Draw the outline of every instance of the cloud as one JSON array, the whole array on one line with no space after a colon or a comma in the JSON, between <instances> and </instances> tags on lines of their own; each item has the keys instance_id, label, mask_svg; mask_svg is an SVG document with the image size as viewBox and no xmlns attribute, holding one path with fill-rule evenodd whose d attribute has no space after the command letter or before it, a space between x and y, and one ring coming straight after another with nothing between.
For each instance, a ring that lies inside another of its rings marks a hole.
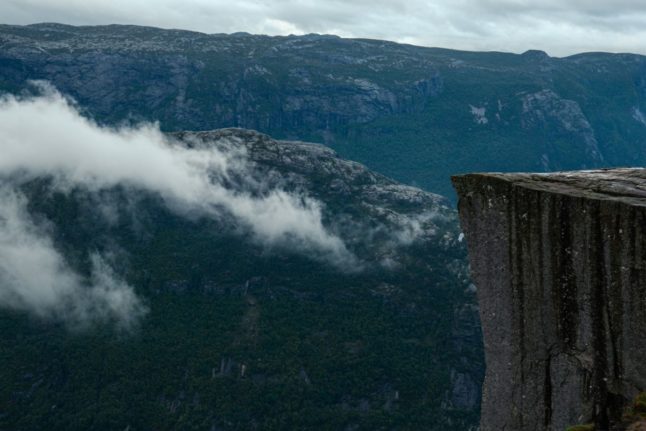
<instances>
[{"instance_id":1,"label":"cloud","mask_svg":"<svg viewBox=\"0 0 646 431\"><path fill-rule=\"evenodd\" d=\"M252 233L257 240L266 245L284 245L339 266L347 266L354 258L340 238L328 232L323 224L321 205L317 200L276 189L264 190L261 185L250 181L235 188L226 186L233 178L250 178L244 152L231 144L225 153L222 146L196 144L190 149L173 141L161 133L155 125L146 124L133 128L116 129L101 127L80 115L77 109L59 93L41 83L42 96L22 98L7 95L0 102L0 174L15 181L24 181L36 177L47 176L54 179L54 186L59 190L66 191L78 186L93 191L100 191L118 185L157 193L171 209L182 215L207 217L227 214Z\"/></svg>"},{"instance_id":2,"label":"cloud","mask_svg":"<svg viewBox=\"0 0 646 431\"><path fill-rule=\"evenodd\" d=\"M40 318L61 320L73 327L83 327L96 322L114 322L121 329L131 329L147 311L130 286L116 276L99 254L91 255L92 264L91 279L86 280L71 269L54 246L46 228L37 226L26 211L27 199L22 195L5 185L0 188L0 274L0 307L29 312Z\"/></svg>"},{"instance_id":3,"label":"cloud","mask_svg":"<svg viewBox=\"0 0 646 431\"><path fill-rule=\"evenodd\" d=\"M127 190L141 190L157 194L172 211L187 217L226 217L234 220L258 241L269 246L285 246L343 269L358 268L357 260L340 238L328 232L323 224L321 204L317 200L276 189L269 189L253 178L244 153L234 141L215 146L193 141L192 149L173 141L150 124L118 129L103 127L80 115L74 104L46 84L36 83L43 95L31 97L4 96L0 101L0 307L31 312L37 317L61 320L72 326L82 326L97 322L114 321L120 327L131 328L147 310L130 285L118 278L100 254L91 255L92 271L89 279L74 272L55 248L47 227L34 223L27 210L27 198L18 191L21 184L39 177L52 178L52 188L65 193L80 187L97 197L97 209L109 219L116 217L109 201L102 200L100 192L118 185Z\"/></svg>"},{"instance_id":4,"label":"cloud","mask_svg":"<svg viewBox=\"0 0 646 431\"><path fill-rule=\"evenodd\" d=\"M364 37L459 49L522 52L528 49L542 49L553 55L568 55L583 51L646 52L642 41L646 35L646 3L640 0L603 1L599 0L437 0L412 0L405 2L390 0L331 0L324 2L312 0L242 0L234 2L219 0L96 0L90 2L78 0L4 0L0 5L0 14L7 23L25 24L46 21L54 21L75 24L98 24L123 23L187 29L211 33L242 31L273 34L330 33L348 37Z\"/></svg>"}]
</instances>

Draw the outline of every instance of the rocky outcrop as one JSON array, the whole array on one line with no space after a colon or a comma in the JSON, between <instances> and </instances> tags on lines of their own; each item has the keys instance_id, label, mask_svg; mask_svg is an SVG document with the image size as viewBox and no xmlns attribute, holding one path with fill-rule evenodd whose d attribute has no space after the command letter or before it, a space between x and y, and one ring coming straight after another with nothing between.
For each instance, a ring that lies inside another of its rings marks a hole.
<instances>
[{"instance_id":1,"label":"rocky outcrop","mask_svg":"<svg viewBox=\"0 0 646 431\"><path fill-rule=\"evenodd\" d=\"M459 211L469 250L472 275L477 287L485 346L487 371L483 391L481 430L562 430L571 425L592 422L601 430L613 429L626 403L646 387L646 235L646 169L619 169L545 174L476 174L453 177L460 198Z\"/></svg>"},{"instance_id":2,"label":"rocky outcrop","mask_svg":"<svg viewBox=\"0 0 646 431\"><path fill-rule=\"evenodd\" d=\"M251 177L258 193L268 189L276 188L311 196L324 203L322 211L331 228L342 236L347 243L360 245L375 259L395 264L399 247L432 240L436 246L451 250L459 246L457 216L447 200L442 196L404 185L371 170L359 163L339 157L335 151L323 145L306 142L276 140L267 135L252 130L228 128L201 132L179 132L168 135L183 144L215 147L226 153L243 152L248 169L243 171L243 179L230 174L229 186L237 190L246 190Z\"/></svg>"},{"instance_id":3,"label":"rocky outcrop","mask_svg":"<svg viewBox=\"0 0 646 431\"><path fill-rule=\"evenodd\" d=\"M572 148L576 147L579 152L586 155L585 159L595 163L603 162L603 157L600 153L597 140L593 129L578 103L572 100L563 99L552 90L546 89L535 93L521 95L522 104L521 125L524 129L530 129L548 131L554 136L564 136L571 142ZM549 165L550 159L557 159L559 150L548 142L545 149L543 167L547 170L552 170L556 167Z\"/></svg>"}]
</instances>

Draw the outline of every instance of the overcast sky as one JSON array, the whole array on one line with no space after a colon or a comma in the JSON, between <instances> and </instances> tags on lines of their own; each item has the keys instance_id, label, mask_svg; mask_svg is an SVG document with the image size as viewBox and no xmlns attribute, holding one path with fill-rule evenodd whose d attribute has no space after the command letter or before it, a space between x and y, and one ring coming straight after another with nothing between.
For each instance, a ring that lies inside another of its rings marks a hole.
<instances>
[{"instance_id":1,"label":"overcast sky","mask_svg":"<svg viewBox=\"0 0 646 431\"><path fill-rule=\"evenodd\" d=\"M242 31L274 35L283 34L326 33L349 37L377 38L420 45L472 50L490 50L520 52L530 49L541 49L557 57L584 51L634 52L646 54L646 0L350 0L1 0L0 5L0 21L11 24L25 24L48 21L75 24L102 24L117 23L188 29L209 33L228 33Z\"/></svg>"}]
</instances>

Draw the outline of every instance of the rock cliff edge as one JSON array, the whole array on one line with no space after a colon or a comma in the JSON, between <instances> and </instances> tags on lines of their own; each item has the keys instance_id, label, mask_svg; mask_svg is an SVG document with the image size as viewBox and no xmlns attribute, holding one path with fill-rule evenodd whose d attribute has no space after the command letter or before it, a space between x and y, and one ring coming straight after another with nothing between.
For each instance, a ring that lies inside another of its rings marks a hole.
<instances>
[{"instance_id":1,"label":"rock cliff edge","mask_svg":"<svg viewBox=\"0 0 646 431\"><path fill-rule=\"evenodd\" d=\"M562 430L576 423L593 422L597 429L610 429L619 421L622 409L636 394L646 389L646 169L616 169L545 174L473 174L453 177L453 183L458 193L460 218L468 244L472 276L477 287L484 338L487 370L483 391L481 431Z\"/></svg>"}]
</instances>

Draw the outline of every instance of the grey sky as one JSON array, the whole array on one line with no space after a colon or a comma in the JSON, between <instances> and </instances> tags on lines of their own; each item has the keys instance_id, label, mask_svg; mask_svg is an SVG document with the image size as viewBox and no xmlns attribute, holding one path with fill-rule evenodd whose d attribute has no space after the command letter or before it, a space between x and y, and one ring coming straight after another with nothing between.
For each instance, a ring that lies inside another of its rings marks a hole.
<instances>
[{"instance_id":1,"label":"grey sky","mask_svg":"<svg viewBox=\"0 0 646 431\"><path fill-rule=\"evenodd\" d=\"M104 0L1 0L0 9L1 21L11 24L24 24L47 21L75 24L96 24L123 23L187 29L210 33L229 33L239 31L268 34L331 33L346 37L362 37L384 39L421 45L474 50L490 50L522 52L528 49L543 49L555 57L586 51L634 52L646 54L646 0L413 0L401 1L379 0Z\"/></svg>"}]
</instances>

